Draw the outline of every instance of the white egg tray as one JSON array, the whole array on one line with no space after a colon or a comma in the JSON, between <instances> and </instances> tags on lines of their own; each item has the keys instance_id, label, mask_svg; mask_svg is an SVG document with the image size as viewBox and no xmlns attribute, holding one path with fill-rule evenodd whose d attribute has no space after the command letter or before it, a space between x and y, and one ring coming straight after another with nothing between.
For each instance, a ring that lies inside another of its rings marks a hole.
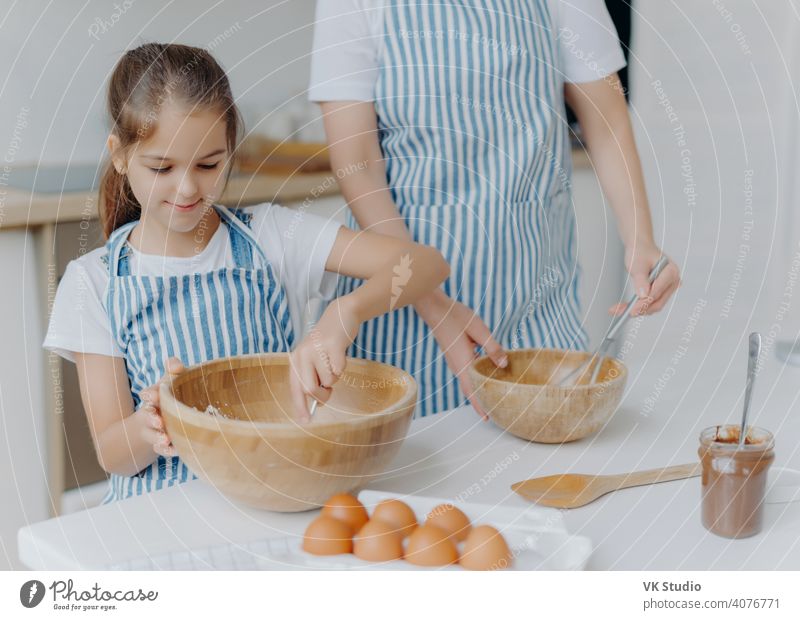
<instances>
[{"instance_id":1,"label":"white egg tray","mask_svg":"<svg viewBox=\"0 0 800 620\"><path fill-rule=\"evenodd\" d=\"M358 496L369 512L382 500L392 498L400 499L411 507L420 523L424 522L427 514L439 504L450 503L461 509L475 525L491 525L501 531L511 549L513 557L512 570L584 570L592 551L590 538L569 534L560 511L531 505L521 509L490 505L456 502L446 498L411 496L368 490L363 490ZM286 536L258 540L245 543L227 543L142 557L104 566L105 570L182 570L373 570L464 570L458 565L436 568L418 567L402 560L380 563L363 561L351 554L331 556L315 556L302 551L302 536Z\"/></svg>"},{"instance_id":2,"label":"white egg tray","mask_svg":"<svg viewBox=\"0 0 800 620\"><path fill-rule=\"evenodd\" d=\"M507 541L513 556L512 570L584 570L592 551L592 544L590 538L569 534L559 511L534 505L521 509L481 504L455 502L446 498L411 496L368 490L364 490L357 496L370 513L381 500L392 498L400 499L411 507L420 523L424 522L427 514L439 504L450 503L462 510L474 525L490 525L498 529ZM302 551L300 538L287 538L283 554L273 546L268 558L262 560L272 568L280 568L339 570L465 570L456 565L433 569L414 565L402 560L387 562L368 562L349 554L330 556L316 556Z\"/></svg>"}]
</instances>

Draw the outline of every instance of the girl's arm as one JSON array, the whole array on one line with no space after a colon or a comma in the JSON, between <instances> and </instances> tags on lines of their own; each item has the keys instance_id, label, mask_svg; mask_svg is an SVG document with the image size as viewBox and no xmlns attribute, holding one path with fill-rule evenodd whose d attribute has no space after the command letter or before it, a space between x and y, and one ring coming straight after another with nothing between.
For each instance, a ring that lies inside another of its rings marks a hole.
<instances>
[{"instance_id":1,"label":"girl's arm","mask_svg":"<svg viewBox=\"0 0 800 620\"><path fill-rule=\"evenodd\" d=\"M618 229L626 251L626 265L637 293L641 299L632 309L632 314L649 314L660 310L680 284L679 268L672 261L650 287L649 272L660 257L661 251L655 242L641 165L634 139L627 106L618 76L614 74L603 79L584 83L566 83L565 97L579 121L588 153L595 168L603 191L617 219ZM620 313L624 305L620 304L611 310Z\"/></svg>"},{"instance_id":2,"label":"girl's arm","mask_svg":"<svg viewBox=\"0 0 800 620\"><path fill-rule=\"evenodd\" d=\"M373 232L356 231L341 226L326 263L326 270L367 281L349 294L339 298L348 307L359 322L364 322L395 309L408 305L438 287L449 275L451 268L436 248Z\"/></svg>"},{"instance_id":3,"label":"girl's arm","mask_svg":"<svg viewBox=\"0 0 800 620\"><path fill-rule=\"evenodd\" d=\"M361 229L408 241L412 238L393 200L387 183L385 163L378 139L376 111L372 102L347 101L321 102L332 167L336 170L340 189ZM475 349L481 346L497 365L504 366L505 353L482 320L468 307L451 299L439 287L413 301L416 311L430 328L444 354L451 371L459 377L461 388L479 413L486 416L473 396L473 390L466 369L475 357Z\"/></svg>"},{"instance_id":4,"label":"girl's arm","mask_svg":"<svg viewBox=\"0 0 800 620\"><path fill-rule=\"evenodd\" d=\"M318 322L291 355L292 362L291 385L295 409L302 421L307 421L310 417L305 396L310 396L320 402L325 402L330 397L331 387L343 373L346 363L346 351L356 337L361 323L409 304L429 293L442 283L449 275L449 266L437 249L373 232L358 232L341 226L326 263L326 270L366 281L350 294L338 298L329 304Z\"/></svg>"},{"instance_id":5,"label":"girl's arm","mask_svg":"<svg viewBox=\"0 0 800 620\"><path fill-rule=\"evenodd\" d=\"M118 357L94 354L74 353L83 403L99 463L106 472L127 476L134 475L147 467L161 454L165 456L174 456L174 449L170 447L158 411L146 405L135 411L124 360ZM170 367L171 372L179 372L175 367Z\"/></svg>"}]
</instances>

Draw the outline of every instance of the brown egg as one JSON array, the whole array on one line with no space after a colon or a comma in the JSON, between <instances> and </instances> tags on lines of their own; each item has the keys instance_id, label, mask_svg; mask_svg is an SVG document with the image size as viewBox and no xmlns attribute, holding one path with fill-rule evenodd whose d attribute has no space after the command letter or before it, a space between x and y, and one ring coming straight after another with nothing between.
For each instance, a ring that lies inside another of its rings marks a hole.
<instances>
[{"instance_id":1,"label":"brown egg","mask_svg":"<svg viewBox=\"0 0 800 620\"><path fill-rule=\"evenodd\" d=\"M382 562L401 559L403 554L402 536L394 525L373 518L362 527L353 539L353 553L358 557L364 560L376 562Z\"/></svg>"},{"instance_id":2,"label":"brown egg","mask_svg":"<svg viewBox=\"0 0 800 620\"><path fill-rule=\"evenodd\" d=\"M497 529L488 525L482 525L472 529L467 538L459 561L460 565L470 570L494 570L508 568L512 563L512 555L506 541Z\"/></svg>"},{"instance_id":3,"label":"brown egg","mask_svg":"<svg viewBox=\"0 0 800 620\"><path fill-rule=\"evenodd\" d=\"M351 495L347 494L338 494L331 497L324 505L321 514L328 517L334 518L349 524L354 532L357 532L369 519L366 509L360 501Z\"/></svg>"},{"instance_id":4,"label":"brown egg","mask_svg":"<svg viewBox=\"0 0 800 620\"><path fill-rule=\"evenodd\" d=\"M453 541L457 543L464 540L467 536L471 527L468 517L459 509L450 504L442 504L435 507L427 516L426 524L434 525L444 530Z\"/></svg>"},{"instance_id":5,"label":"brown egg","mask_svg":"<svg viewBox=\"0 0 800 620\"><path fill-rule=\"evenodd\" d=\"M403 538L410 535L413 530L417 528L418 524L415 513L408 505L401 501L396 499L388 499L380 502L373 511L372 519L378 519L394 526Z\"/></svg>"},{"instance_id":6,"label":"brown egg","mask_svg":"<svg viewBox=\"0 0 800 620\"><path fill-rule=\"evenodd\" d=\"M347 523L330 517L320 516L309 524L304 535L302 549L307 552L316 555L337 555L351 552L353 547L353 530Z\"/></svg>"},{"instance_id":7,"label":"brown egg","mask_svg":"<svg viewBox=\"0 0 800 620\"><path fill-rule=\"evenodd\" d=\"M427 523L415 529L409 537L404 558L410 563L421 566L444 566L457 562L458 554L455 544L441 528Z\"/></svg>"}]
</instances>

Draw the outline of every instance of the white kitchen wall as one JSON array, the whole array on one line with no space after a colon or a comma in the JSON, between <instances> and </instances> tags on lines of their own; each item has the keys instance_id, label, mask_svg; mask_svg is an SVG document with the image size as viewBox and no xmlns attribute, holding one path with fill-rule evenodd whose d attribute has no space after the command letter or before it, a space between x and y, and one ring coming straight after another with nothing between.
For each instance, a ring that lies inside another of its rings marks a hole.
<instances>
[{"instance_id":1,"label":"white kitchen wall","mask_svg":"<svg viewBox=\"0 0 800 620\"><path fill-rule=\"evenodd\" d=\"M28 124L16 156L16 163L96 162L103 150L107 129L103 112L106 78L123 51L143 42L178 42L209 48L229 73L237 100L251 121L259 110L271 110L284 104L294 95L302 96L306 89L314 8L313 0L272 0L256 3L243 0L180 2L161 2L157 0L91 1L85 3L34 1L16 3L0 17L0 54L5 64L0 90L0 129L10 136L16 117L23 111Z\"/></svg>"},{"instance_id":2,"label":"white kitchen wall","mask_svg":"<svg viewBox=\"0 0 800 620\"><path fill-rule=\"evenodd\" d=\"M787 0L642 0L634 3L635 13L631 61L632 99L638 141L643 160L656 227L664 247L683 269L683 285L667 311L637 324L627 361L635 368L654 363L664 372L651 389L653 400L644 409L655 407L659 415L670 416L685 390L702 390L719 423L739 416L744 381L748 332L762 332L765 357L774 355L775 342L782 338L794 339L800 332L800 309L796 298L800 250L800 222L797 217L798 185L798 80L800 76L800 4ZM734 378L735 390L719 390L717 386L727 376ZM799 380L798 370L787 369L785 380ZM769 389L765 378L759 387L763 396Z\"/></svg>"}]
</instances>

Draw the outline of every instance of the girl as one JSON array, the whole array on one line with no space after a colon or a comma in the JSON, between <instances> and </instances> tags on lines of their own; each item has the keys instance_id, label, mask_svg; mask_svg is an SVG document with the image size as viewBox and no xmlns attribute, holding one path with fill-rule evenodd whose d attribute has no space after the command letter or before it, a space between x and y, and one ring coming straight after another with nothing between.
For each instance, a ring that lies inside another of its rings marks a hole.
<instances>
[{"instance_id":1,"label":"girl","mask_svg":"<svg viewBox=\"0 0 800 620\"><path fill-rule=\"evenodd\" d=\"M169 486L195 477L178 458L166 434L158 407L157 384L165 372L180 373L183 363L193 364L226 356L291 350L291 390L298 419L309 420L307 396L324 403L345 367L345 354L362 322L414 300L434 289L447 276L448 266L436 250L376 234L358 234L320 217L271 205L234 210L215 204L224 189L241 125L227 76L205 50L179 45L146 44L126 53L113 71L108 89L108 109L113 126L107 144L112 159L101 183L100 215L107 244L71 262L58 288L45 346L76 363L84 406L100 464L112 477L105 503ZM312 297L329 298L335 287L335 276L326 271L367 279L363 286L331 303L304 341L296 342L303 305ZM407 281L400 287L393 278L395 265L407 265Z\"/></svg>"},{"instance_id":2,"label":"girl","mask_svg":"<svg viewBox=\"0 0 800 620\"><path fill-rule=\"evenodd\" d=\"M413 374L420 385L420 413L436 413L460 405L459 385L468 398L473 395L465 369L475 356L476 345L484 345L492 356L502 355L499 347L586 348L577 294L576 233L570 194L571 157L564 106L565 98L575 112L604 191L616 215L631 279L641 299L633 313L660 311L680 282L677 266L669 265L650 288L647 275L662 254L654 239L643 179L625 101L615 72L625 63L613 26L602 0L525 0L407 2L399 0L318 0L310 98L321 103L334 167L368 162L339 182L351 211L350 225L439 247L452 267L444 287L407 308L364 324L355 342L352 354L394 364ZM354 279L342 278L339 293L346 294L358 285ZM486 324L490 325L498 342L486 338Z\"/></svg>"}]
</instances>

